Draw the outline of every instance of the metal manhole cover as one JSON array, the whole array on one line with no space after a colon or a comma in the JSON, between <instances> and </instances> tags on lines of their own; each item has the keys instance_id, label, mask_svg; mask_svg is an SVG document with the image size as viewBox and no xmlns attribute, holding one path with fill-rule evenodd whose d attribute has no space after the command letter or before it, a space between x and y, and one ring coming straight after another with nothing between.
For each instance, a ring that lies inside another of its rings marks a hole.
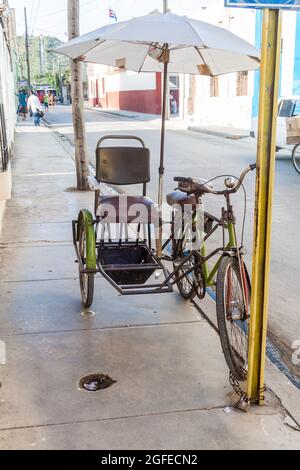
<instances>
[{"instance_id":1,"label":"metal manhole cover","mask_svg":"<svg viewBox=\"0 0 300 470\"><path fill-rule=\"evenodd\" d=\"M81 316L84 317L90 317L95 316L95 312L91 310L85 310L81 312Z\"/></svg>"},{"instance_id":2,"label":"metal manhole cover","mask_svg":"<svg viewBox=\"0 0 300 470\"><path fill-rule=\"evenodd\" d=\"M108 388L109 387L113 384L117 382L111 378L107 375L103 374L92 374L82 378L79 382L79 388L82 389L89 391L96 391Z\"/></svg>"}]
</instances>

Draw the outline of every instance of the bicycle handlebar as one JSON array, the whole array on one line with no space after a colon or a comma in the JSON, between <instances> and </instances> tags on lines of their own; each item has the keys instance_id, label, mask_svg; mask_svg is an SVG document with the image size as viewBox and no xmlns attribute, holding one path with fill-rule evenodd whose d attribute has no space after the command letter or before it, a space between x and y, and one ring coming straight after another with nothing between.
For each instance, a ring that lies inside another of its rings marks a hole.
<instances>
[{"instance_id":1,"label":"bicycle handlebar","mask_svg":"<svg viewBox=\"0 0 300 470\"><path fill-rule=\"evenodd\" d=\"M206 193L210 193L216 195L222 195L234 193L240 188L247 173L256 169L256 163L253 163L248 166L241 174L239 178L237 178L238 182L237 183L233 188L220 191L213 190L213 189L209 187L207 183L199 184L198 182L199 186L197 187L205 186L205 191ZM184 183L191 184L196 183L197 185L197 181L191 177L185 177L177 176L179 177L174 177L174 181Z\"/></svg>"}]
</instances>

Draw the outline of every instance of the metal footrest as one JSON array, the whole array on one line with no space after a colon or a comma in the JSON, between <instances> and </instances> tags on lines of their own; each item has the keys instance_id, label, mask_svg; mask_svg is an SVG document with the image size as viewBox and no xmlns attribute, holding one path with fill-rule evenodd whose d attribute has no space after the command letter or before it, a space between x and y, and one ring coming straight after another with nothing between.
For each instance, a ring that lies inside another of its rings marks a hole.
<instances>
[{"instance_id":1,"label":"metal footrest","mask_svg":"<svg viewBox=\"0 0 300 470\"><path fill-rule=\"evenodd\" d=\"M163 284L169 273L159 260L155 257L153 253L145 243L127 242L120 243L116 242L106 242L103 244L97 243L98 255L98 265L99 269L105 278L122 294L127 295L132 294L172 292L174 288L168 283ZM161 269L164 278L161 284L145 284L153 273Z\"/></svg>"}]
</instances>

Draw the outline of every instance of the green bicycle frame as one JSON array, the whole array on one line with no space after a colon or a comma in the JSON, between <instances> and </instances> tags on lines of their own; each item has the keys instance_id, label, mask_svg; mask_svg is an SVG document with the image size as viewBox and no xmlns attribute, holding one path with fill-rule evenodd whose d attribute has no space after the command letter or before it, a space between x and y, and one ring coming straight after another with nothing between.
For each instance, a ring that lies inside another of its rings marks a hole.
<instances>
[{"instance_id":1,"label":"green bicycle frame","mask_svg":"<svg viewBox=\"0 0 300 470\"><path fill-rule=\"evenodd\" d=\"M207 286L211 287L215 285L214 280L218 270L219 266L221 260L223 255L221 255L213 266L209 272L208 262L206 261L202 264L203 274L205 281ZM237 248L237 244L235 231L233 222L229 222L223 227L224 231L227 230L229 239L228 244L224 247L224 251L226 251ZM200 252L201 256L205 258L207 253L206 246L205 242L203 242Z\"/></svg>"}]
</instances>

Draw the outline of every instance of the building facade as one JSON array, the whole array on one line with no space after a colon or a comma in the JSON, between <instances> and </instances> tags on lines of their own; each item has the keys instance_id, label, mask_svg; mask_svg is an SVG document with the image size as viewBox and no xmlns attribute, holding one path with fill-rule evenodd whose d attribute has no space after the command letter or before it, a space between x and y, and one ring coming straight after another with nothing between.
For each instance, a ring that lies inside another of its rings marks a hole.
<instances>
[{"instance_id":1,"label":"building facade","mask_svg":"<svg viewBox=\"0 0 300 470\"><path fill-rule=\"evenodd\" d=\"M14 10L9 9L7 0L1 3L0 1L0 228L6 200L10 198L11 192L11 167L10 162L13 155L13 150L16 116L15 83L16 43L15 22Z\"/></svg>"},{"instance_id":2,"label":"building facade","mask_svg":"<svg viewBox=\"0 0 300 470\"><path fill-rule=\"evenodd\" d=\"M161 110L161 94L162 86L160 73L146 73L140 74L135 72L118 69L95 64L88 64L89 104L93 106L98 106L102 108L126 110L152 114L160 114Z\"/></svg>"}]
</instances>

